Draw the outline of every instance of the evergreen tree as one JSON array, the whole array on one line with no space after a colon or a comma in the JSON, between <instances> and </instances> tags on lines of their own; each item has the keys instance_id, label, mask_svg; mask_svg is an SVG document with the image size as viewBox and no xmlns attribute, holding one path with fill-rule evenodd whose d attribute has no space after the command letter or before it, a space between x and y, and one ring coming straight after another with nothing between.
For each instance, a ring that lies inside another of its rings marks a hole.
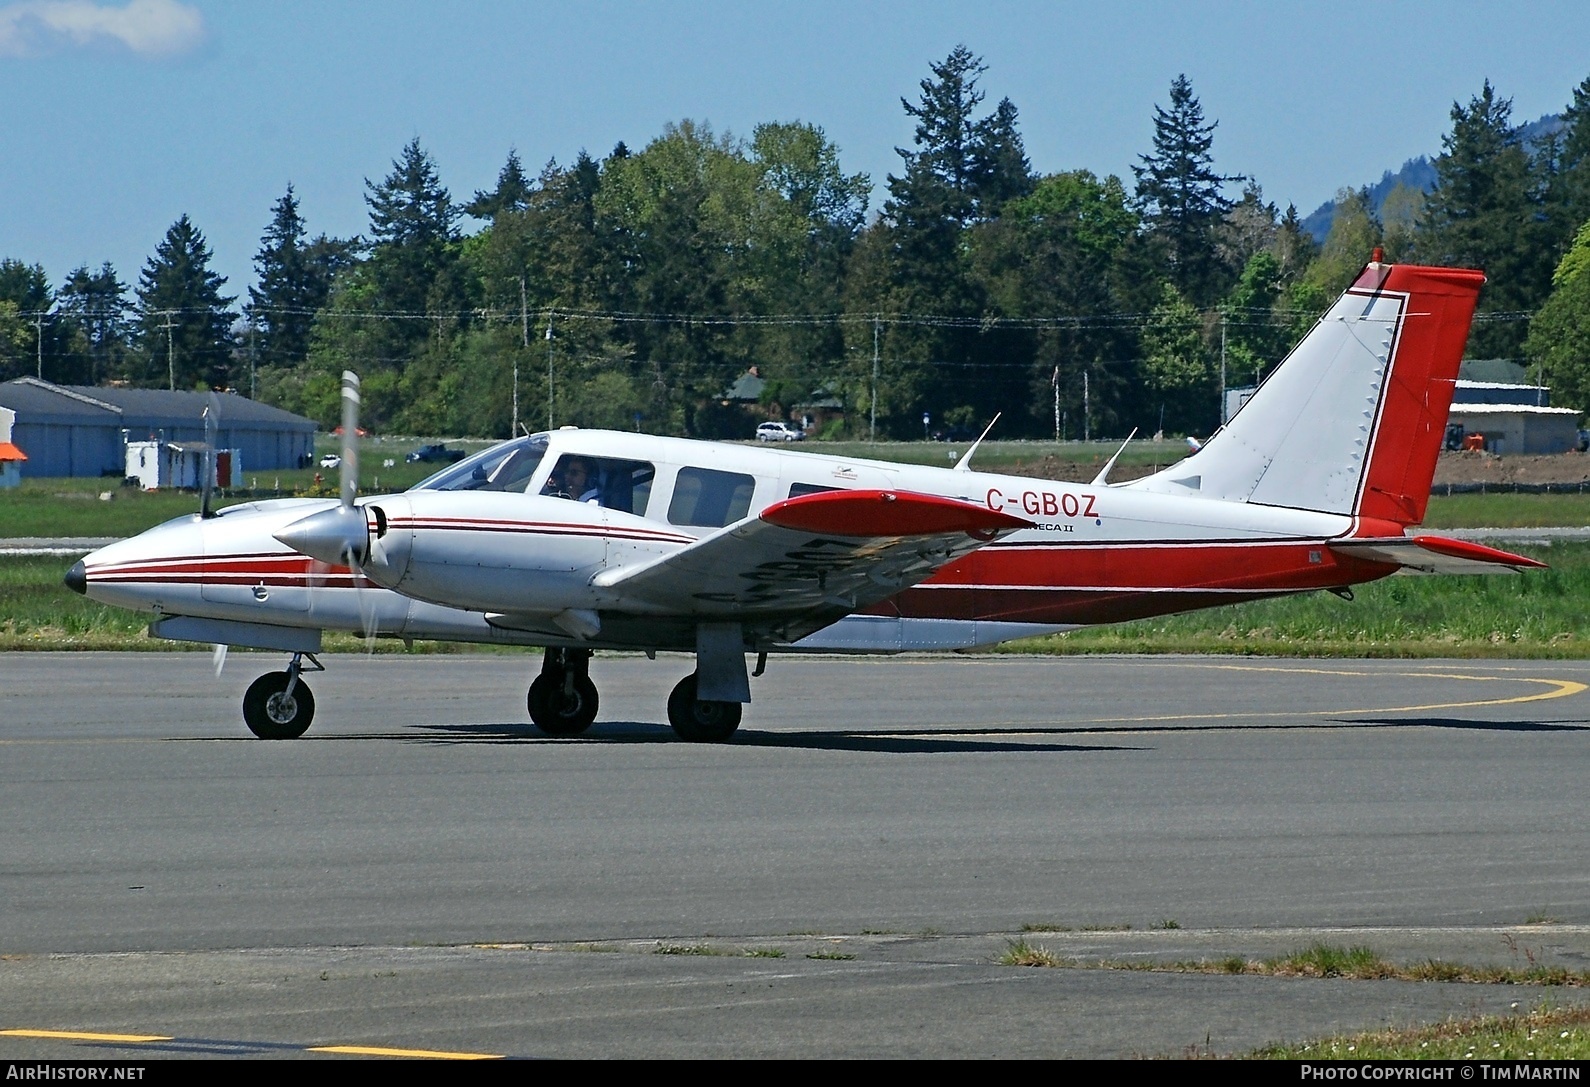
<instances>
[{"instance_id":1,"label":"evergreen tree","mask_svg":"<svg viewBox=\"0 0 1590 1087\"><path fill-rule=\"evenodd\" d=\"M975 191L980 172L976 157L978 129L975 113L984 97L976 82L987 66L963 46L957 46L943 63L931 65L934 78L920 81L921 96L917 104L901 98L905 113L916 120L914 142L918 150L895 149L905 163L904 175L887 177L892 199L885 204L884 213L903 228L963 228L975 215Z\"/></svg>"},{"instance_id":2,"label":"evergreen tree","mask_svg":"<svg viewBox=\"0 0 1590 1087\"><path fill-rule=\"evenodd\" d=\"M67 278L58 295L60 311L69 324L73 341L73 368L81 382L92 385L123 370L128 343L125 324L127 308L126 285L120 281L112 265L106 261L97 273L91 273L85 265L73 271Z\"/></svg>"},{"instance_id":3,"label":"evergreen tree","mask_svg":"<svg viewBox=\"0 0 1590 1087\"><path fill-rule=\"evenodd\" d=\"M1000 344L971 323L986 313L986 294L968 259L971 248L969 233L996 221L1004 204L1031 191L1033 182L1017 128L1015 107L1005 99L989 117L977 117L984 95L976 83L987 67L963 46L959 46L920 83L921 95L916 104L902 98L902 107L915 121L914 150L896 149L904 164L903 174L887 178L890 194L862 259L868 270L851 293L852 308L888 312L943 315L967 320L965 327L894 324L885 329L879 348L894 361L895 380L880 395L880 418L892 433L917 433L923 411L943 420L985 418L1014 401L1013 389L1025 387L1019 370L1010 367ZM869 328L864 343L852 343L852 349L872 354Z\"/></svg>"},{"instance_id":4,"label":"evergreen tree","mask_svg":"<svg viewBox=\"0 0 1590 1087\"><path fill-rule=\"evenodd\" d=\"M1499 98L1487 79L1480 94L1464 105L1452 104L1452 131L1443 138L1443 154L1434 162L1438 181L1426 198L1418 248L1421 257L1431 263L1475 267L1487 272L1488 285L1479 302L1481 312L1527 312L1539 306L1549 291L1553 257L1536 177L1518 129L1511 123L1511 100ZM1520 321L1477 323L1470 339L1469 354L1475 357L1518 357L1527 327Z\"/></svg>"},{"instance_id":5,"label":"evergreen tree","mask_svg":"<svg viewBox=\"0 0 1590 1087\"><path fill-rule=\"evenodd\" d=\"M1164 247L1171 280L1186 298L1199 305L1209 303L1221 293L1229 275L1223 274L1216 245L1219 226L1233 203L1223 194L1225 184L1245 179L1240 175L1221 175L1214 169L1212 151L1213 133L1219 122L1205 123L1202 107L1184 73L1171 83L1169 110L1155 104L1153 154L1140 156L1141 165L1132 167L1137 180L1137 199L1149 226Z\"/></svg>"},{"instance_id":6,"label":"evergreen tree","mask_svg":"<svg viewBox=\"0 0 1590 1087\"><path fill-rule=\"evenodd\" d=\"M316 312L324 305L330 284L325 268L312 259L306 244L306 232L292 184L276 203L254 262L259 286L249 288L250 301L246 315L252 328L254 356L260 366L297 366L307 357L310 333Z\"/></svg>"},{"instance_id":7,"label":"evergreen tree","mask_svg":"<svg viewBox=\"0 0 1590 1087\"><path fill-rule=\"evenodd\" d=\"M997 218L1007 201L1030 194L1035 183L1018 128L1016 108L1008 97L1001 100L993 113L978 123L972 151L973 190L978 218L985 219Z\"/></svg>"},{"instance_id":8,"label":"evergreen tree","mask_svg":"<svg viewBox=\"0 0 1590 1087\"><path fill-rule=\"evenodd\" d=\"M465 213L477 219L495 220L503 211L524 211L529 205L531 186L523 171L520 160L515 149L510 149L506 163L499 173L495 189L491 191L476 190L474 199L464 206Z\"/></svg>"},{"instance_id":9,"label":"evergreen tree","mask_svg":"<svg viewBox=\"0 0 1590 1087\"><path fill-rule=\"evenodd\" d=\"M231 327L238 315L229 308L236 299L219 293L227 281L209 269L211 254L203 236L185 214L174 223L141 272L137 296L137 339L143 365L138 377L144 384L174 388L222 388L227 387L233 346Z\"/></svg>"},{"instance_id":10,"label":"evergreen tree","mask_svg":"<svg viewBox=\"0 0 1590 1087\"><path fill-rule=\"evenodd\" d=\"M434 163L415 137L404 148L388 176L378 185L366 180L374 272L381 308L418 315L426 312L431 293L452 259L448 248L459 239L456 225L461 213L440 181Z\"/></svg>"}]
</instances>

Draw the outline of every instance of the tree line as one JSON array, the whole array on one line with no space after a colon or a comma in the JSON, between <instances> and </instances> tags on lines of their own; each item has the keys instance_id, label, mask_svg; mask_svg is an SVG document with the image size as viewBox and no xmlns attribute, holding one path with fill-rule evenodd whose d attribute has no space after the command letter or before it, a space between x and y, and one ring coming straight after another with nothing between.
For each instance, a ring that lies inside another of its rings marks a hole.
<instances>
[{"instance_id":1,"label":"tree line","mask_svg":"<svg viewBox=\"0 0 1590 1087\"><path fill-rule=\"evenodd\" d=\"M1006 436L1208 432L1219 422L1219 385L1251 384L1274 366L1379 246L1390 260L1483 267L1489 277L1467 355L1536 365L1563 404L1590 406L1590 124L1590 78L1577 86L1555 129L1530 143L1491 83L1453 109L1430 193L1399 187L1373 212L1367 190L1343 191L1329 236L1316 245L1292 206L1281 212L1253 178L1221 172L1213 150L1216 129L1184 74L1154 111L1152 144L1125 179L1078 170L1039 175L1025 155L1017 108L1007 97L988 109L982 60L958 46L900 104L915 127L880 209L870 210L871 178L844 170L838 148L813 123L762 123L745 139L682 120L636 151L621 143L600 161L584 152L530 176L511 150L493 188L455 200L417 137L406 145L381 181L366 180L369 231L351 239L311 236L292 185L271 208L245 301L227 293L200 229L181 216L129 287L110 264L74 269L56 289L38 264L0 260L0 380L32 372L62 383L234 389L334 425L340 370L360 371L369 426L414 433L504 437L512 429L574 424L710 437L745 437L745 414L723 394L739 376L756 366L768 415L789 414L817 402L843 407L827 432L840 436L921 437L925 415L936 426L977 427L1000 411Z\"/></svg>"}]
</instances>

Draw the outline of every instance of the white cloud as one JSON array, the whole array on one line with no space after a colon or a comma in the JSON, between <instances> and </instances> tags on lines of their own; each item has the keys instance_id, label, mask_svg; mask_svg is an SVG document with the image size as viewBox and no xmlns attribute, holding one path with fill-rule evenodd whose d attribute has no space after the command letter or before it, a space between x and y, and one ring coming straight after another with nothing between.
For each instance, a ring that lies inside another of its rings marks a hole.
<instances>
[{"instance_id":1,"label":"white cloud","mask_svg":"<svg viewBox=\"0 0 1590 1087\"><path fill-rule=\"evenodd\" d=\"M29 0L0 7L0 56L30 56L64 47L110 47L123 49L140 56L156 58L180 55L200 45L205 34L203 18L195 8L172 0L132 0L123 6L110 6L85 0Z\"/></svg>"}]
</instances>

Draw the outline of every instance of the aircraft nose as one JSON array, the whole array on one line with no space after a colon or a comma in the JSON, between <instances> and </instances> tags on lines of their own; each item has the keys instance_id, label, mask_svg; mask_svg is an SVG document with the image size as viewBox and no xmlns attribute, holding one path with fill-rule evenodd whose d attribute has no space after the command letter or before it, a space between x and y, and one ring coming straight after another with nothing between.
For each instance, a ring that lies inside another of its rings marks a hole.
<instances>
[{"instance_id":1,"label":"aircraft nose","mask_svg":"<svg viewBox=\"0 0 1590 1087\"><path fill-rule=\"evenodd\" d=\"M63 581L66 586L78 594L86 594L86 568L83 561L79 560L64 574Z\"/></svg>"}]
</instances>

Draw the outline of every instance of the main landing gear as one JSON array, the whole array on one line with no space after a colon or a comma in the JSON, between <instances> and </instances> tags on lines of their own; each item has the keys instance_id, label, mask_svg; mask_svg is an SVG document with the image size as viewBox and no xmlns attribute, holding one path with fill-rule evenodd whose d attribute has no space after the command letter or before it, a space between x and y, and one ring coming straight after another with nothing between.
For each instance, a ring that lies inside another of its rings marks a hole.
<instances>
[{"instance_id":1,"label":"main landing gear","mask_svg":"<svg viewBox=\"0 0 1590 1087\"><path fill-rule=\"evenodd\" d=\"M683 740L693 742L722 742L728 740L738 728L742 717L742 704L735 701L705 700L698 699L698 675L693 673L684 678L674 687L667 704L669 722L678 737Z\"/></svg>"},{"instance_id":2,"label":"main landing gear","mask_svg":"<svg viewBox=\"0 0 1590 1087\"><path fill-rule=\"evenodd\" d=\"M260 739L292 739L301 736L309 727L314 716L315 704L310 688L300 679L306 657L313 672L326 670L312 654L295 652L286 671L265 674L252 683L245 694L243 702L243 715L248 728Z\"/></svg>"},{"instance_id":3,"label":"main landing gear","mask_svg":"<svg viewBox=\"0 0 1590 1087\"><path fill-rule=\"evenodd\" d=\"M545 652L541 672L530 686L527 697L527 707L532 721L547 735L562 737L577 735L585 731L595 720L599 704L598 692L588 673L590 650L548 648Z\"/></svg>"},{"instance_id":4,"label":"main landing gear","mask_svg":"<svg viewBox=\"0 0 1590 1087\"><path fill-rule=\"evenodd\" d=\"M708 652L713 631L698 640L697 671L679 681L667 702L668 721L679 738L689 742L724 742L734 735L742 719L742 702L750 700L741 637L737 626L720 637L722 651ZM580 735L596 720L599 703L598 692L588 673L591 651L571 648L545 649L541 671L529 687L526 704L532 721L547 735L561 737ZM706 692L715 697L699 697Z\"/></svg>"}]
</instances>

